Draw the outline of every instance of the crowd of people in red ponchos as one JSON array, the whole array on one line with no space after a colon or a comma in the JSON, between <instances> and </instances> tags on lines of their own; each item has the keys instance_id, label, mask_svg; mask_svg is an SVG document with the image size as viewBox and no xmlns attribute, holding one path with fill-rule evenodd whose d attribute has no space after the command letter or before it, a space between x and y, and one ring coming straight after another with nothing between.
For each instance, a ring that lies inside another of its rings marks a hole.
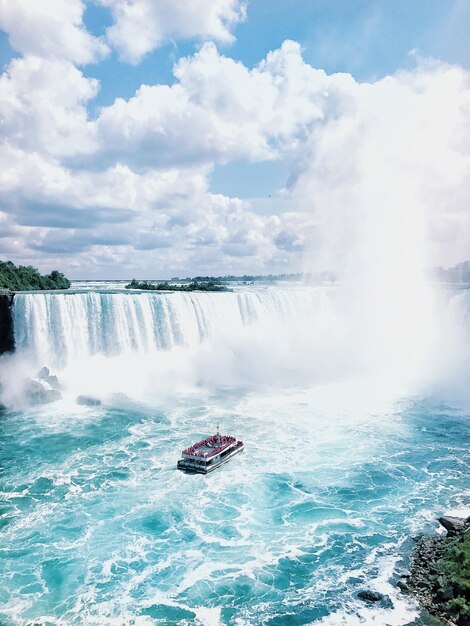
<instances>
[{"instance_id":1,"label":"crowd of people in red ponchos","mask_svg":"<svg viewBox=\"0 0 470 626\"><path fill-rule=\"evenodd\" d=\"M236 438L232 436L214 435L189 447L183 451L183 454L188 455L201 457L206 458L214 455L222 451L228 445L236 442ZM202 453L197 449L205 445L210 446L214 446L214 444L219 444L217 448L215 448L208 453Z\"/></svg>"}]
</instances>

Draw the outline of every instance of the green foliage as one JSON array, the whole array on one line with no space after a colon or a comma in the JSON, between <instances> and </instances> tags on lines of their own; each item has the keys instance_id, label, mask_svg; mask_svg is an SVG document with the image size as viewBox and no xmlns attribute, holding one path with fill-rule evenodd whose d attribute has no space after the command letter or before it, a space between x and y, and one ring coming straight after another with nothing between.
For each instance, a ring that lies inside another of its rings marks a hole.
<instances>
[{"instance_id":1,"label":"green foliage","mask_svg":"<svg viewBox=\"0 0 470 626\"><path fill-rule=\"evenodd\" d=\"M16 266L10 261L0 261L0 289L8 289L12 291L49 290L64 289L68 289L72 283L61 273L56 270L52 271L49 275L41 275L36 268L29 266Z\"/></svg>"},{"instance_id":2,"label":"green foliage","mask_svg":"<svg viewBox=\"0 0 470 626\"><path fill-rule=\"evenodd\" d=\"M234 282L246 284L259 282L266 283L275 283L279 281L285 282L290 281L326 282L334 282L338 279L335 274L331 272L322 272L313 274L311 273L306 274L300 273L257 275L248 275L238 276L234 275L214 276L197 276L193 278L188 277L184 278L175 277L170 280L181 283L198 282L204 282L229 283Z\"/></svg>"},{"instance_id":3,"label":"green foliage","mask_svg":"<svg viewBox=\"0 0 470 626\"><path fill-rule=\"evenodd\" d=\"M208 291L212 292L229 291L226 287L212 280L205 282L200 282L194 281L187 284L172 284L168 282L162 282L154 283L146 281L140 282L133 278L130 283L126 285L126 289L138 289L154 291L182 291L186 292L197 291Z\"/></svg>"},{"instance_id":4,"label":"green foliage","mask_svg":"<svg viewBox=\"0 0 470 626\"><path fill-rule=\"evenodd\" d=\"M470 605L469 601L459 595L458 597L451 600L445 605L449 613L454 616L454 619L456 619L458 624L470 624Z\"/></svg>"},{"instance_id":5,"label":"green foliage","mask_svg":"<svg viewBox=\"0 0 470 626\"><path fill-rule=\"evenodd\" d=\"M453 616L457 624L466 624L470 623L470 532L466 532L461 540L458 539L451 544L445 556L439 563L439 568L446 582L453 590L453 599L448 602L446 607Z\"/></svg>"},{"instance_id":6,"label":"green foliage","mask_svg":"<svg viewBox=\"0 0 470 626\"><path fill-rule=\"evenodd\" d=\"M213 276L197 276L192 279L183 279L186 281L191 280L194 282L241 282L245 283L254 282L268 282L300 280L303 278L303 274L297 273L296 274L258 275L245 275L241 276L229 275L215 277Z\"/></svg>"}]
</instances>

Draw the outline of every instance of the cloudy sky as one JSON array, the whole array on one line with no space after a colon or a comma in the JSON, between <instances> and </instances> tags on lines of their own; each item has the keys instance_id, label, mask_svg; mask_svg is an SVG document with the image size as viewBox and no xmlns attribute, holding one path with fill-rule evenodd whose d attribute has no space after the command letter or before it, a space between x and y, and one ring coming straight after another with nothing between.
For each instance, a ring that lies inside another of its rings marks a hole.
<instances>
[{"instance_id":1,"label":"cloudy sky","mask_svg":"<svg viewBox=\"0 0 470 626\"><path fill-rule=\"evenodd\" d=\"M369 263L385 244L393 251L419 246L428 264L451 265L470 258L470 2L464 0L121 0L0 0L0 49L2 72L0 79L0 257L46 269L58 268L74 278L163 278L177 275L284 272L342 267L352 242L368 252L361 261Z\"/></svg>"}]
</instances>

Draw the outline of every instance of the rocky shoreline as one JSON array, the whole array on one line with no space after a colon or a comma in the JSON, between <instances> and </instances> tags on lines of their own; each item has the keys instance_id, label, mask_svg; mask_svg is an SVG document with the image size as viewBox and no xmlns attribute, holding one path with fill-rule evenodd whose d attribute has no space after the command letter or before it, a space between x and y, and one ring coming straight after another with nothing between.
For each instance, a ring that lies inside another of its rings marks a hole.
<instances>
[{"instance_id":1,"label":"rocky shoreline","mask_svg":"<svg viewBox=\"0 0 470 626\"><path fill-rule=\"evenodd\" d=\"M12 307L14 294L8 290L4 289L0 289L0 355L4 353L13 352L15 348L14 331L13 324Z\"/></svg>"},{"instance_id":2,"label":"rocky shoreline","mask_svg":"<svg viewBox=\"0 0 470 626\"><path fill-rule=\"evenodd\" d=\"M469 576L470 562L470 516L465 517L443 516L438 520L447 533L434 536L420 536L415 538L416 546L411 556L410 572L399 579L397 585L403 592L413 594L425 610L442 624L449 626L468 626L470 622L470 580Z\"/></svg>"}]
</instances>

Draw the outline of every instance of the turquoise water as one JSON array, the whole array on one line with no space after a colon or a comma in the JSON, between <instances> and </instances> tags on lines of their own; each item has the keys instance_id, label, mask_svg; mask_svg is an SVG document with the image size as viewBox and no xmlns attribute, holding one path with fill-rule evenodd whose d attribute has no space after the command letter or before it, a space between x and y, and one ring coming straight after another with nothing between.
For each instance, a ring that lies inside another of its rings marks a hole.
<instances>
[{"instance_id":1,"label":"turquoise water","mask_svg":"<svg viewBox=\"0 0 470 626\"><path fill-rule=\"evenodd\" d=\"M264 624L272 626L316 623L334 613L333 623L350 623L357 614L370 623L403 623L415 614L415 608L389 588L401 566L398 558L409 553L409 535L419 530L434 531L434 518L450 505L460 507L468 473L468 416L421 401L391 408L379 416L349 414L328 423L313 408L319 401L307 390L290 391L279 404L275 393L226 389L176 398L169 406L151 407L118 400L116 405L63 413L59 406L1 415L3 501L2 506L0 613L4 624ZM207 433L214 415L221 416L235 434L243 433L247 452L209 476L189 476L174 470L178 454L186 444ZM369 585L391 594L396 610L367 610L355 598L356 591ZM286 420L286 406L294 408L296 420Z\"/></svg>"},{"instance_id":2,"label":"turquoise water","mask_svg":"<svg viewBox=\"0 0 470 626\"><path fill-rule=\"evenodd\" d=\"M1 626L135 626L175 625L190 626L399 625L424 622L414 601L399 593L393 584L407 563L414 533L437 531L436 517L448 509L468 506L469 412L451 407L464 406L466 385L450 386L465 379L470 308L468 294L457 295L450 301L445 340L452 350L439 350L440 384L407 385L403 375L420 345L395 335L390 342L377 341L386 326L375 325L368 337L362 317L343 316L344 303L332 288L256 289L224 294L144 294L94 293L17 296L14 310L17 355L0 359L3 409L0 415L1 472L0 615ZM245 440L245 452L208 476L186 475L175 469L182 448L214 432L218 421L223 432ZM50 405L27 407L21 381L44 365L50 366L63 385L63 399ZM355 597L362 588L373 588L389 596L393 606L367 607ZM103 405L87 408L76 404L79 392L98 396Z\"/></svg>"}]
</instances>

